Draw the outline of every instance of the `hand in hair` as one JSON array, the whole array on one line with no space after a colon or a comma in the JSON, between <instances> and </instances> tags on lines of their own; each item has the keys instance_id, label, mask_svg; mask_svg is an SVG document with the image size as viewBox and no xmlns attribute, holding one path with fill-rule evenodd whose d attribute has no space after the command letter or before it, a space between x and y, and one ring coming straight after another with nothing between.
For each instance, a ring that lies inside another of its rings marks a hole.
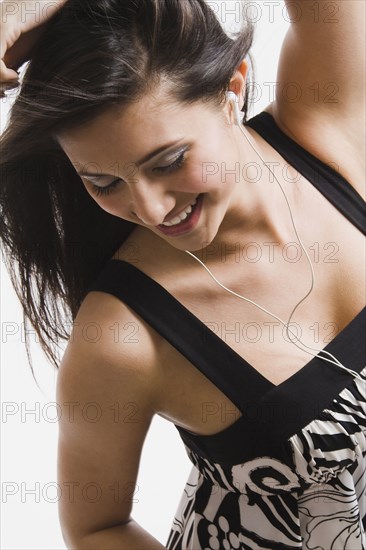
<instances>
[{"instance_id":1,"label":"hand in hair","mask_svg":"<svg viewBox=\"0 0 366 550\"><path fill-rule=\"evenodd\" d=\"M57 0L50 2L47 0L30 1L18 0L4 0L0 4L0 96L4 97L4 91L11 89L19 85L18 74L17 70L20 66L31 58L32 49L44 31L49 21L61 7L65 4L67 0Z\"/></svg>"}]
</instances>

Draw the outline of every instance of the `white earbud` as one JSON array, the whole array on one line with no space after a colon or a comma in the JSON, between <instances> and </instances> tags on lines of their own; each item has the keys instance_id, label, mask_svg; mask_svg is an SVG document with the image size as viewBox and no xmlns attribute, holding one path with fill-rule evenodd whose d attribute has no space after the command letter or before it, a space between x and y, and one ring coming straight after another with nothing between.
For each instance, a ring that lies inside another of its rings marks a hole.
<instances>
[{"instance_id":1,"label":"white earbud","mask_svg":"<svg viewBox=\"0 0 366 550\"><path fill-rule=\"evenodd\" d=\"M229 91L227 92L226 93L226 97L227 101L231 103L233 109L234 119L235 124L239 126L242 125L242 114L239 109L239 97L234 92L230 91Z\"/></svg>"}]
</instances>

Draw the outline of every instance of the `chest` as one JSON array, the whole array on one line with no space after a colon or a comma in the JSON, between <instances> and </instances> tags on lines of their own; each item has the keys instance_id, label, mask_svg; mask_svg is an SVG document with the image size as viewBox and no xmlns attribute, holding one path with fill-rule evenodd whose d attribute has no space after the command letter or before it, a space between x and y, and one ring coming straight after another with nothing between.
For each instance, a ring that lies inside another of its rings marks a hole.
<instances>
[{"instance_id":1,"label":"chest","mask_svg":"<svg viewBox=\"0 0 366 550\"><path fill-rule=\"evenodd\" d=\"M298 371L320 350L335 338L363 308L365 301L365 282L364 267L366 258L364 244L356 239L351 250L344 235L343 240L306 239L303 243L313 266L314 276L313 289L311 271L305 252L295 241L289 245L283 244L257 242L238 250L220 266L211 269L211 273L225 288L220 287L204 268L195 262L195 276L182 278L177 274L175 281L161 281L171 294L229 347L249 363L258 372L274 384L278 385ZM311 355L301 344L315 348ZM298 346L291 342L292 337L301 339ZM171 348L171 361L176 352ZM289 333L285 327L289 322Z\"/></svg>"},{"instance_id":2,"label":"chest","mask_svg":"<svg viewBox=\"0 0 366 550\"><path fill-rule=\"evenodd\" d=\"M310 355L303 346L299 348L290 342L286 329L280 321L251 304L229 295L225 291L209 292L176 291L175 297L223 342L222 359L219 368L225 371L229 357L225 346L232 349L258 373L277 386L302 369L320 349L325 348L352 320L364 308L364 292L360 289L356 268L348 279L356 283L354 287L346 285L335 299L336 284L328 295L319 288L295 312L290 325L294 335L314 353ZM208 435L217 433L229 426L241 416L241 412L222 391L169 343L163 339L160 350L161 394L159 414L194 433ZM293 285L293 279L287 279L289 292L284 285L276 284L276 277L272 277L272 292L269 284L266 292L246 292L251 298L286 322L295 305L302 298L309 286L305 284L305 292L298 292L301 285ZM245 287L238 284L231 286L245 297ZM207 340L202 336L202 354L206 355ZM278 290L277 297L273 296L273 287ZM299 280L298 271L294 279ZM282 297L278 289L283 289Z\"/></svg>"},{"instance_id":3,"label":"chest","mask_svg":"<svg viewBox=\"0 0 366 550\"><path fill-rule=\"evenodd\" d=\"M161 269L158 243L148 246L155 253L141 258L138 267L161 285L222 341L222 345L232 349L254 369L272 383L279 385L304 367L316 353L334 339L365 306L365 242L363 234L320 194L316 191L303 208L303 215L296 218L296 225L304 250L295 235L292 241L280 243L259 237L241 240L229 247L222 245L222 260L213 264L211 271L218 281L237 295L231 293L219 286L202 266L186 253L170 258L165 264L169 268ZM241 413L222 391L162 337L159 352L160 391L159 415L195 433L209 435L223 430L240 417ZM298 347L290 341L291 334L313 349L311 354L302 346ZM312 280L311 271L305 250L311 260L314 272L314 284L309 296ZM292 333L288 334L283 324L289 322ZM140 242L139 250L144 250L144 242Z\"/></svg>"}]
</instances>

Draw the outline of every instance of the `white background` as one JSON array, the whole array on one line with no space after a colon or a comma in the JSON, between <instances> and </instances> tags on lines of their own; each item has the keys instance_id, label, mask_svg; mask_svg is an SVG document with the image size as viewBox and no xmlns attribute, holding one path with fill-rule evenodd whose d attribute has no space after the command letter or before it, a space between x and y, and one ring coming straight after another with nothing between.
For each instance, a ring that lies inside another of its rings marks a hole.
<instances>
[{"instance_id":1,"label":"white background","mask_svg":"<svg viewBox=\"0 0 366 550\"><path fill-rule=\"evenodd\" d=\"M37 343L34 335L30 337L35 374L41 389L37 389L28 364L21 327L22 319L20 306L8 277L4 264L0 261L1 279L1 343L2 419L1 427L2 531L1 547L5 550L40 549L50 550L66 548L62 538L58 517L56 469L58 425L56 420L55 395L57 372L47 362ZM165 544L184 486L192 466L186 454L178 433L172 424L155 415L144 446L137 483L138 491L134 497L139 501L134 504L132 517L161 542ZM272 100L271 93L275 81L281 44L289 24L283 0L258 1L248 3L252 5L246 13L256 24L256 35L252 50L256 65L256 83L257 99L248 116L256 115ZM241 12L239 2L214 0L209 3L216 11L227 30L235 29L235 21ZM10 92L7 98L0 100L1 132L5 128L8 112L17 93ZM230 17L229 10L237 10Z\"/></svg>"}]
</instances>

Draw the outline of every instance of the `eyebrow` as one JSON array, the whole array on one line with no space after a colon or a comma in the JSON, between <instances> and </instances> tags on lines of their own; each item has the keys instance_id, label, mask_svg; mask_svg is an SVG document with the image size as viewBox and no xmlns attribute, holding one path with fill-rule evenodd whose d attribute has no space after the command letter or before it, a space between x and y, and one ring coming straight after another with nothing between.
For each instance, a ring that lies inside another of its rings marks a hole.
<instances>
[{"instance_id":1,"label":"eyebrow","mask_svg":"<svg viewBox=\"0 0 366 550\"><path fill-rule=\"evenodd\" d=\"M184 139L182 138L179 139L160 146L146 155L135 163L136 166L139 167L167 149L168 149L176 145ZM114 176L114 174L94 173L88 173L83 171L81 172L77 172L79 176L92 177L101 177L105 176L107 177Z\"/></svg>"}]
</instances>

